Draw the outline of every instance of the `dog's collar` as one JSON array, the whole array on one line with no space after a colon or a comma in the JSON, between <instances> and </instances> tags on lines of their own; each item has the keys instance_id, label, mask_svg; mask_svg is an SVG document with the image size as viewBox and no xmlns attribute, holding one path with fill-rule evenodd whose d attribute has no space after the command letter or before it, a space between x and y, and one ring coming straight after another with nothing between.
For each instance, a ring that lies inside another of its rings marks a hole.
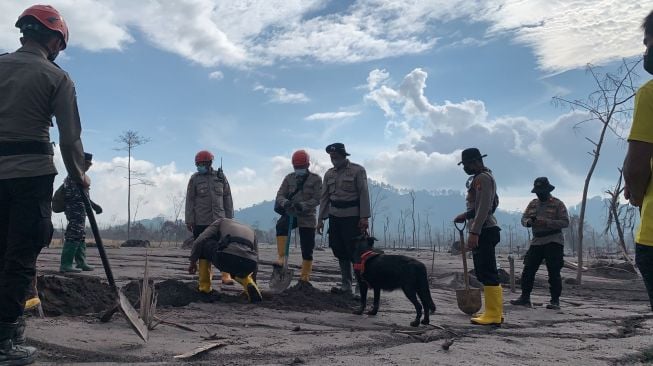
<instances>
[{"instance_id":1,"label":"dog's collar","mask_svg":"<svg viewBox=\"0 0 653 366\"><path fill-rule=\"evenodd\" d=\"M380 254L371 250L368 250L361 255L361 259L360 263L354 263L353 266L354 271L358 271L361 275L364 273L366 261L375 256L379 255Z\"/></svg>"}]
</instances>

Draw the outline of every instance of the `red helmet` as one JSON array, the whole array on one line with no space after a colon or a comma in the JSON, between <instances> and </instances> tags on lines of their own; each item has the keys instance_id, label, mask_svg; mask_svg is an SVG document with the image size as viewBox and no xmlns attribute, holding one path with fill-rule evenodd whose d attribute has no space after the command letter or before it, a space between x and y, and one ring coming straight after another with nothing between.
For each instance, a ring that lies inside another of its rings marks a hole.
<instances>
[{"instance_id":1,"label":"red helmet","mask_svg":"<svg viewBox=\"0 0 653 366\"><path fill-rule=\"evenodd\" d=\"M25 10L19 17L15 25L17 27L22 29L23 23L24 25L31 16L33 18L46 28L57 33L61 36L63 43L61 50L65 49L67 45L69 36L68 28L64 20L58 11L50 5L33 5Z\"/></svg>"},{"instance_id":2,"label":"red helmet","mask_svg":"<svg viewBox=\"0 0 653 366\"><path fill-rule=\"evenodd\" d=\"M298 168L305 168L309 166L310 164L310 158L308 153L304 150L299 150L295 152L294 152L292 156L292 163L293 167Z\"/></svg>"},{"instance_id":3,"label":"red helmet","mask_svg":"<svg viewBox=\"0 0 653 366\"><path fill-rule=\"evenodd\" d=\"M214 161L214 155L210 152L206 150L201 150L203 151L198 152L195 157L195 163Z\"/></svg>"}]
</instances>

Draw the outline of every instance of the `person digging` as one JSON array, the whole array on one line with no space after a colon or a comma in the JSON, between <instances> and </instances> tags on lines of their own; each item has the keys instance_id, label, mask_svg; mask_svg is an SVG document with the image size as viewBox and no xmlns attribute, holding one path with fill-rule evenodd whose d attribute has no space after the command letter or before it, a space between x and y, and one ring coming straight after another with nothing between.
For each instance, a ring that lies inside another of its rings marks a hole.
<instances>
[{"instance_id":1,"label":"person digging","mask_svg":"<svg viewBox=\"0 0 653 366\"><path fill-rule=\"evenodd\" d=\"M294 171L285 177L277 193L275 203L275 211L281 215L276 224L278 259L275 265L279 267L283 266L285 255L285 247L289 232L288 213L292 213L293 220L292 229L299 227L299 234L302 257L301 273L299 283L303 285L310 284L310 276L312 268L316 228L316 209L319 204L322 185L322 180L320 176L310 171L310 156L305 150L298 150L293 153L291 160Z\"/></svg>"},{"instance_id":2,"label":"person digging","mask_svg":"<svg viewBox=\"0 0 653 366\"><path fill-rule=\"evenodd\" d=\"M194 274L198 271L197 263L203 261L211 263L221 271L228 273L242 286L249 302L256 303L262 301L262 295L255 281L258 263L258 245L255 232L249 226L227 218L222 218L216 220L203 231L193 243L188 270L189 274Z\"/></svg>"},{"instance_id":3,"label":"person digging","mask_svg":"<svg viewBox=\"0 0 653 366\"><path fill-rule=\"evenodd\" d=\"M521 222L524 227L530 227L532 231L532 239L528 250L524 258L524 266L521 278L521 286L522 292L519 298L510 301L510 304L531 307L530 297L533 287L535 275L544 259L545 261L549 279L551 299L547 309L560 309L559 300L562 288L561 270L563 266L564 240L562 229L569 226L569 219L565 203L550 194L555 188L545 176L535 179L532 192L538 196L529 203L522 216Z\"/></svg>"},{"instance_id":4,"label":"person digging","mask_svg":"<svg viewBox=\"0 0 653 366\"><path fill-rule=\"evenodd\" d=\"M64 235L64 245L61 253L60 268L60 272L65 273L70 272L74 273L84 271L92 271L95 269L87 263L86 256L85 230L86 218L86 213L84 203L84 195L88 193L81 190L78 184L69 177L66 177L63 183L62 188L57 190L53 199L53 206L55 206L57 201L62 199L64 204L64 212L68 223ZM92 165L92 154L84 152L85 161L84 170L85 174ZM102 214L102 208L97 203L91 202L92 207L96 214ZM73 268L73 260L77 264ZM90 179L87 180L90 188Z\"/></svg>"}]
</instances>

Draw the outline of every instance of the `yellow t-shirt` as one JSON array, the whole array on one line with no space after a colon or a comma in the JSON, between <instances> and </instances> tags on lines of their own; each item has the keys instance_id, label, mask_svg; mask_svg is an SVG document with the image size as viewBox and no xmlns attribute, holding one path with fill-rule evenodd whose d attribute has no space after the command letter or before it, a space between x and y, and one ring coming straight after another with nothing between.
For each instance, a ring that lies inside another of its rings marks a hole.
<instances>
[{"instance_id":1,"label":"yellow t-shirt","mask_svg":"<svg viewBox=\"0 0 653 366\"><path fill-rule=\"evenodd\" d=\"M653 79L639 88L635 97L634 106L634 112L632 125L628 141L637 141L653 143ZM650 179L642 205L640 225L635 239L638 244L653 246L653 180Z\"/></svg>"}]
</instances>

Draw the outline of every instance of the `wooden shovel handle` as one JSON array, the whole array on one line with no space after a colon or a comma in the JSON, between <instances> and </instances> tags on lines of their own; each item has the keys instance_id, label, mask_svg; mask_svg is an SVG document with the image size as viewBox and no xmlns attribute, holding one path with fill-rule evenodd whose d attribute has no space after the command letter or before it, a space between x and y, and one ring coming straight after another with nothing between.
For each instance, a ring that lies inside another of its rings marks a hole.
<instances>
[{"instance_id":1,"label":"wooden shovel handle","mask_svg":"<svg viewBox=\"0 0 653 366\"><path fill-rule=\"evenodd\" d=\"M463 272L465 287L466 290L469 290L469 280L467 262L466 248L466 244L464 238L464 230L466 226L466 221L460 228L457 223L454 223L459 233L459 238L462 257L463 262L463 266L464 272Z\"/></svg>"}]
</instances>

